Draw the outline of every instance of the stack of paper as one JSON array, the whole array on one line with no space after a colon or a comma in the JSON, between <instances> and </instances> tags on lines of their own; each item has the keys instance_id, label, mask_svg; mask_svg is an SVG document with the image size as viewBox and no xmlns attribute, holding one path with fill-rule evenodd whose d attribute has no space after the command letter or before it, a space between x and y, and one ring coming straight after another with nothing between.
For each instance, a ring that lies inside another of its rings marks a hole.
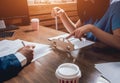
<instances>
[{"instance_id":1,"label":"stack of paper","mask_svg":"<svg viewBox=\"0 0 120 83\"><path fill-rule=\"evenodd\" d=\"M109 80L110 82L111 83L120 83L120 62L111 62L107 63L95 64L95 68L99 70L105 78Z\"/></svg>"},{"instance_id":2,"label":"stack of paper","mask_svg":"<svg viewBox=\"0 0 120 83\"><path fill-rule=\"evenodd\" d=\"M10 40L4 40L0 41L0 47L1 45L0 50L0 57L5 56L9 54L14 53L19 49L23 47L23 44L21 43L22 41L26 44L24 45L35 45L34 52L34 56L32 61L33 61L41 57L42 56L43 56L49 53L51 49L49 46L49 45L34 43L25 41L17 39L18 40L12 40L14 41Z\"/></svg>"}]
</instances>

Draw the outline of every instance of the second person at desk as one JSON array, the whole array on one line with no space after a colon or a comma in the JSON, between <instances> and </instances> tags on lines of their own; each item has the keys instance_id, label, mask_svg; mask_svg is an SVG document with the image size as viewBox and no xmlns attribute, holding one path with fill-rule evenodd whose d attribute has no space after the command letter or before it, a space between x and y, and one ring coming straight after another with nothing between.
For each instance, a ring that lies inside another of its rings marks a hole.
<instances>
[{"instance_id":1,"label":"second person at desk","mask_svg":"<svg viewBox=\"0 0 120 83\"><path fill-rule=\"evenodd\" d=\"M58 7L53 8L52 12L52 16L55 17L55 16L59 16L66 29L67 29L70 34L70 36L68 38L72 36L77 37L75 38L80 38L84 36L86 33L86 38L93 41L98 41L115 48L120 49L120 0L111 0L107 2L109 4L110 1L110 4L107 10L102 18L98 19L96 18L93 22L92 18L93 14L89 20L84 20L84 21L80 18L75 25L74 23L73 23L63 9L62 9ZM103 1L101 0L83 0L85 1L89 1L89 3L93 3L96 4L96 1ZM87 6L86 4L85 6ZM103 6L102 4L101 6Z\"/></svg>"}]
</instances>

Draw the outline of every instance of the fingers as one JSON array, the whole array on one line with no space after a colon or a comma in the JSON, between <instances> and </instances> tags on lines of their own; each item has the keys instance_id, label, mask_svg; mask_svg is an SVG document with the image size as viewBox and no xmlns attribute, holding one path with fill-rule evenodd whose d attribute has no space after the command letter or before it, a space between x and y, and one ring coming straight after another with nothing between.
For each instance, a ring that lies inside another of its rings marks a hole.
<instances>
[{"instance_id":1,"label":"fingers","mask_svg":"<svg viewBox=\"0 0 120 83\"><path fill-rule=\"evenodd\" d=\"M51 12L51 16L54 17L58 16L57 15L57 11L53 9Z\"/></svg>"},{"instance_id":2,"label":"fingers","mask_svg":"<svg viewBox=\"0 0 120 83\"><path fill-rule=\"evenodd\" d=\"M27 45L21 48L16 52L20 52L18 51L25 49L30 49L32 50L36 47L34 45Z\"/></svg>"},{"instance_id":3,"label":"fingers","mask_svg":"<svg viewBox=\"0 0 120 83\"><path fill-rule=\"evenodd\" d=\"M59 7L55 7L52 9L58 11L62 8Z\"/></svg>"},{"instance_id":4,"label":"fingers","mask_svg":"<svg viewBox=\"0 0 120 83\"><path fill-rule=\"evenodd\" d=\"M29 45L25 47L31 48L35 48L35 46L33 45Z\"/></svg>"},{"instance_id":5,"label":"fingers","mask_svg":"<svg viewBox=\"0 0 120 83\"><path fill-rule=\"evenodd\" d=\"M25 47L30 49L34 49L36 47L33 45L27 45L29 46L25 46Z\"/></svg>"},{"instance_id":6,"label":"fingers","mask_svg":"<svg viewBox=\"0 0 120 83\"><path fill-rule=\"evenodd\" d=\"M51 16L54 17L58 16L57 15L57 12L62 8L56 7L54 7L51 12Z\"/></svg>"},{"instance_id":7,"label":"fingers","mask_svg":"<svg viewBox=\"0 0 120 83\"><path fill-rule=\"evenodd\" d=\"M51 16L54 17L58 16L65 11L59 7L54 7L51 12Z\"/></svg>"},{"instance_id":8,"label":"fingers","mask_svg":"<svg viewBox=\"0 0 120 83\"><path fill-rule=\"evenodd\" d=\"M65 38L68 39L73 36L74 36L75 32L73 32L68 36Z\"/></svg>"},{"instance_id":9,"label":"fingers","mask_svg":"<svg viewBox=\"0 0 120 83\"><path fill-rule=\"evenodd\" d=\"M77 30L75 33L75 38L81 38L83 34L80 30Z\"/></svg>"},{"instance_id":10,"label":"fingers","mask_svg":"<svg viewBox=\"0 0 120 83\"><path fill-rule=\"evenodd\" d=\"M69 36L66 37L66 39L68 39L73 36L76 38L82 39L80 38L84 36L84 33L81 32L81 30L77 30L76 28L76 30L72 32Z\"/></svg>"}]
</instances>

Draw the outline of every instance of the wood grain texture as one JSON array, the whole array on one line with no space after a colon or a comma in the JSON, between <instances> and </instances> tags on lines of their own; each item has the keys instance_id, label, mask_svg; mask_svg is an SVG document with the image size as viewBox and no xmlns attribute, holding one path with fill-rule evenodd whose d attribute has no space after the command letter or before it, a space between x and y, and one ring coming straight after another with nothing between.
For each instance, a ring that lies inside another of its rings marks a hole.
<instances>
[{"instance_id":1,"label":"wood grain texture","mask_svg":"<svg viewBox=\"0 0 120 83\"><path fill-rule=\"evenodd\" d=\"M63 63L72 63L73 61L73 57L68 57L67 53L59 50L52 50L51 53L47 54L47 55L42 57L38 59L34 62L33 62L24 68L23 69L17 76L9 80L4 82L5 83L57 83L57 79L55 75L55 70L56 72L57 67ZM95 44L88 46L78 50L78 55L76 56L76 60L75 64L78 65L81 70L82 74L82 76L79 81L79 83L97 83L98 81L97 79L99 78L101 74L94 68L94 64L98 63L107 62L112 62L120 61L120 51L117 50L104 45L100 43L95 43ZM47 39L50 37L56 36L62 34L64 34L64 32L59 31L41 26L40 27L39 31L33 31L30 26L23 26L19 28L21 29L15 30L14 36L9 38L9 37L5 39L9 39L13 40L16 39L20 39L32 42L42 43L45 44L49 44L49 42ZM0 40L2 40L1 38Z\"/></svg>"},{"instance_id":2,"label":"wood grain texture","mask_svg":"<svg viewBox=\"0 0 120 83\"><path fill-rule=\"evenodd\" d=\"M79 19L77 9L77 3L65 3L61 4L45 4L33 5L29 5L29 11L30 19L35 18L39 18L40 20L40 25L43 26L50 27L54 29L55 29L55 17L54 19L51 15L51 10L55 7L59 7L65 10L65 11L73 22L76 23L78 20ZM67 32L65 28L64 27L64 26L59 18L58 19L58 30L65 31Z\"/></svg>"}]
</instances>

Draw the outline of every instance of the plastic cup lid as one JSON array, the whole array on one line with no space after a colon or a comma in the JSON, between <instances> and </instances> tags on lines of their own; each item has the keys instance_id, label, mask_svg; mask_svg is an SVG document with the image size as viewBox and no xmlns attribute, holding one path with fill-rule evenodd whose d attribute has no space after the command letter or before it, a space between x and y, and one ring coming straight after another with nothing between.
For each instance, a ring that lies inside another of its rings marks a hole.
<instances>
[{"instance_id":1,"label":"plastic cup lid","mask_svg":"<svg viewBox=\"0 0 120 83\"><path fill-rule=\"evenodd\" d=\"M37 18L33 18L32 20L31 18L31 22L39 22L39 19Z\"/></svg>"},{"instance_id":2,"label":"plastic cup lid","mask_svg":"<svg viewBox=\"0 0 120 83\"><path fill-rule=\"evenodd\" d=\"M81 73L78 66L74 64L70 63L66 63L61 65L60 65L56 71L56 75L59 79L59 77L62 78L69 79L73 78L73 79L77 77L80 77L81 75Z\"/></svg>"}]
</instances>

